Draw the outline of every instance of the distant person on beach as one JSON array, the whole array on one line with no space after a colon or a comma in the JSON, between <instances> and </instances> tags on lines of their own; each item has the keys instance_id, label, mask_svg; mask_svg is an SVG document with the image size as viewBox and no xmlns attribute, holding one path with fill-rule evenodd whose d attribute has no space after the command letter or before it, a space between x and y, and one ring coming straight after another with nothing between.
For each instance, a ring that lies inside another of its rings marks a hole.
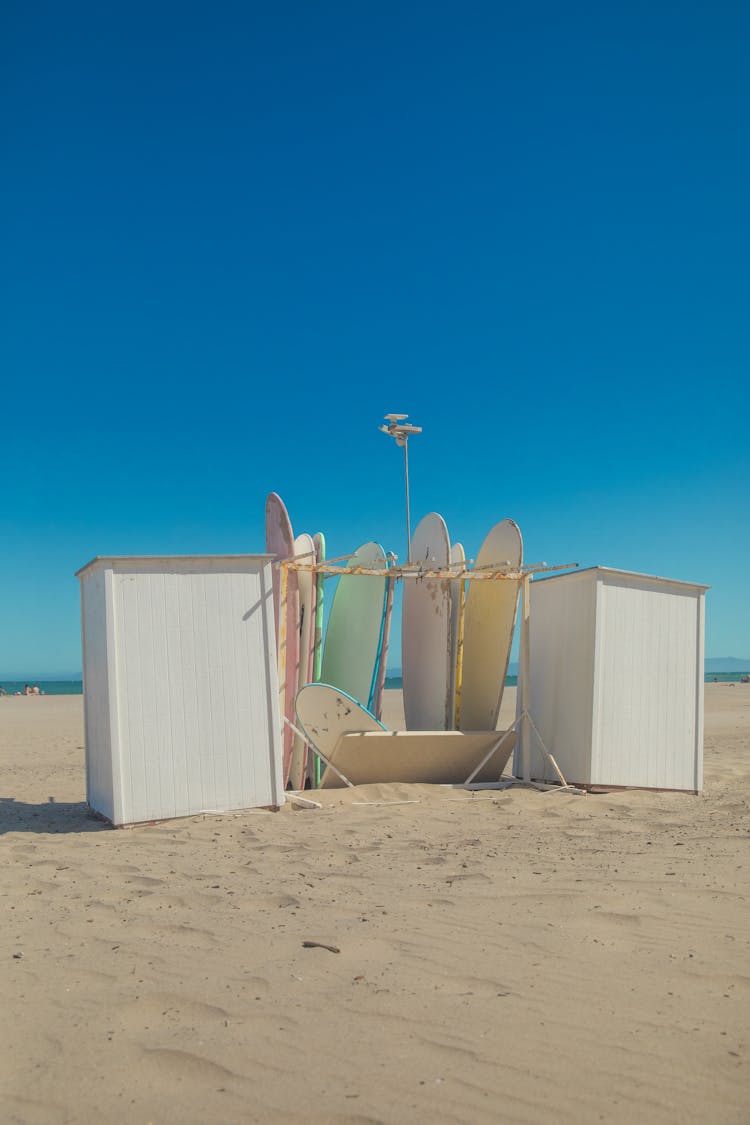
<instances>
[{"instance_id":1,"label":"distant person on beach","mask_svg":"<svg viewBox=\"0 0 750 1125\"><path fill-rule=\"evenodd\" d=\"M0 687L0 696L4 696L8 694L7 693L5 689L1 686Z\"/></svg>"},{"instance_id":2,"label":"distant person on beach","mask_svg":"<svg viewBox=\"0 0 750 1125\"><path fill-rule=\"evenodd\" d=\"M27 696L31 695L32 691L31 687L28 683L24 685L24 690L23 694Z\"/></svg>"},{"instance_id":3,"label":"distant person on beach","mask_svg":"<svg viewBox=\"0 0 750 1125\"><path fill-rule=\"evenodd\" d=\"M35 695L37 696L41 694L39 688L37 684L34 684L31 690L31 694Z\"/></svg>"}]
</instances>

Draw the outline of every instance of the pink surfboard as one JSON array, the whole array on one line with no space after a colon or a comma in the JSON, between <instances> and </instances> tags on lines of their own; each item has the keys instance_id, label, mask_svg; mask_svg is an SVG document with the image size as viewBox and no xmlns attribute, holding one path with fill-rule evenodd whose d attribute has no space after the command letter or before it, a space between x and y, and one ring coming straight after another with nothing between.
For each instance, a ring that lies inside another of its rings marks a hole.
<instances>
[{"instance_id":1,"label":"pink surfboard","mask_svg":"<svg viewBox=\"0 0 750 1125\"><path fill-rule=\"evenodd\" d=\"M299 596L299 656L297 690L313 680L314 639L316 608L316 574L311 570L301 570L297 572ZM300 790L304 788L307 769L307 741L300 735L295 735L293 741L289 783L292 790ZM308 534L301 534L295 538L295 555L308 564L314 564L316 560L316 551L312 537Z\"/></svg>"},{"instance_id":2,"label":"pink surfboard","mask_svg":"<svg viewBox=\"0 0 750 1125\"><path fill-rule=\"evenodd\" d=\"M294 703L299 680L300 642L300 605L298 575L293 569L288 571L285 612L286 628L286 641L284 654L280 653L281 617L280 597L281 577L280 568L273 567L273 595L276 632L277 654L279 658L279 722L285 716L294 722ZM266 501L266 551L279 559L286 559L295 556L294 535L287 510L281 498L275 493L270 493ZM283 747L283 777L285 789L289 781L295 733L287 724L283 723L282 739Z\"/></svg>"}]
</instances>

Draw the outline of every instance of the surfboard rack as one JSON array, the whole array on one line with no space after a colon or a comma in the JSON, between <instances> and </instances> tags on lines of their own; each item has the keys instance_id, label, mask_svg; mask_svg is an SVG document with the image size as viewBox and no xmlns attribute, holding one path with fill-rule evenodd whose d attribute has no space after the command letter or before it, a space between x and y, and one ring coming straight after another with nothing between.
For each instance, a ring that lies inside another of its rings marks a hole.
<instances>
[{"instance_id":1,"label":"surfboard rack","mask_svg":"<svg viewBox=\"0 0 750 1125\"><path fill-rule=\"evenodd\" d=\"M465 564L454 564L446 568L430 568L420 564L393 565L383 568L340 566L334 564L353 556L344 556L319 564L302 561L307 555L274 562L281 570L281 602L285 602L286 580L290 570L308 570L325 577L344 575L348 577L356 575L388 578L391 585L398 580L446 579L461 581L462 585L469 581L514 581L520 583L522 600L520 662L518 682L520 709L514 721L466 780L466 786L470 785L486 763L512 733L517 733L522 776L508 780L508 785L519 784L539 790L580 794L586 791L568 783L554 757L546 745L532 715L530 701L530 675L529 584L534 575L575 569L580 565L576 562L553 565L542 563L514 569L496 566L475 568ZM531 736L536 737L539 747L558 779L559 784L533 782L530 774ZM354 788L353 784L310 740L291 720L284 716L284 721L348 787ZM284 677L284 628L280 648L280 675ZM460 708L460 680L456 705Z\"/></svg>"},{"instance_id":2,"label":"surfboard rack","mask_svg":"<svg viewBox=\"0 0 750 1125\"><path fill-rule=\"evenodd\" d=\"M505 580L517 582L537 574L578 568L579 563L575 562L550 566L543 564L518 569L496 568L474 568L461 564L454 564L444 569L432 568L419 564L396 565L390 568L346 567L332 565L331 561L321 564L305 563L300 561L301 555L295 558L276 561L273 565L281 568L298 571L309 570L329 576L349 576L356 575L402 579L449 579L490 581Z\"/></svg>"}]
</instances>

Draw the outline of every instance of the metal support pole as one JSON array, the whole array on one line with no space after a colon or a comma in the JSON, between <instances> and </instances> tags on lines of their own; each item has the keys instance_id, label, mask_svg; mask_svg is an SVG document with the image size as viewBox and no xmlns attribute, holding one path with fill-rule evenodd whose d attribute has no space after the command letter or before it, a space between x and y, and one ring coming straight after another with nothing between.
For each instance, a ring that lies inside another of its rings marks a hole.
<instances>
[{"instance_id":1,"label":"metal support pole","mask_svg":"<svg viewBox=\"0 0 750 1125\"><path fill-rule=\"evenodd\" d=\"M279 702L282 748L285 740L286 682L287 670L287 613L288 567L282 564L280 568L279 626L278 672L279 686ZM284 771L286 774L286 754L283 754ZM289 777L284 775L284 787Z\"/></svg>"},{"instance_id":2,"label":"metal support pole","mask_svg":"<svg viewBox=\"0 0 750 1125\"><path fill-rule=\"evenodd\" d=\"M380 431L394 438L397 444L404 449L404 462L406 506L407 556L407 562L411 562L410 502L409 491L408 444L409 435L422 433L422 428L407 423L408 414L389 414L384 416L387 424L379 426Z\"/></svg>"},{"instance_id":3,"label":"metal support pole","mask_svg":"<svg viewBox=\"0 0 750 1125\"><path fill-rule=\"evenodd\" d=\"M520 754L523 781L529 782L531 777L530 708L530 580L527 574L521 582L522 598L519 681L520 693Z\"/></svg>"},{"instance_id":4,"label":"metal support pole","mask_svg":"<svg viewBox=\"0 0 750 1125\"><path fill-rule=\"evenodd\" d=\"M405 484L406 514L407 553L407 562L411 564L411 545L410 522L410 508L409 485L408 450L408 439L405 438L403 442L404 454Z\"/></svg>"}]
</instances>

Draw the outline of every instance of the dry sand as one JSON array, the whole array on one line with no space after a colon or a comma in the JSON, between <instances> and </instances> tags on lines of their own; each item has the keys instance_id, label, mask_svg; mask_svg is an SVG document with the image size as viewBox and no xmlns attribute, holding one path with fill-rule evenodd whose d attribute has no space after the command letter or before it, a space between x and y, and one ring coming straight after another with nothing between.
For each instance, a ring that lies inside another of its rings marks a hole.
<instances>
[{"instance_id":1,"label":"dry sand","mask_svg":"<svg viewBox=\"0 0 750 1125\"><path fill-rule=\"evenodd\" d=\"M2 897L2 1120L12 1122L210 1123L215 1122L628 1122L747 1122L750 1118L749 1048L750 982L749 850L750 686L706 687L705 791L702 796L632 792L585 797L525 790L471 796L433 786L381 786L327 794L323 810L202 817L116 832L86 816L81 698L0 699ZM305 939L330 944L341 951L302 947ZM389 718L398 717L398 696L389 697Z\"/></svg>"}]
</instances>

